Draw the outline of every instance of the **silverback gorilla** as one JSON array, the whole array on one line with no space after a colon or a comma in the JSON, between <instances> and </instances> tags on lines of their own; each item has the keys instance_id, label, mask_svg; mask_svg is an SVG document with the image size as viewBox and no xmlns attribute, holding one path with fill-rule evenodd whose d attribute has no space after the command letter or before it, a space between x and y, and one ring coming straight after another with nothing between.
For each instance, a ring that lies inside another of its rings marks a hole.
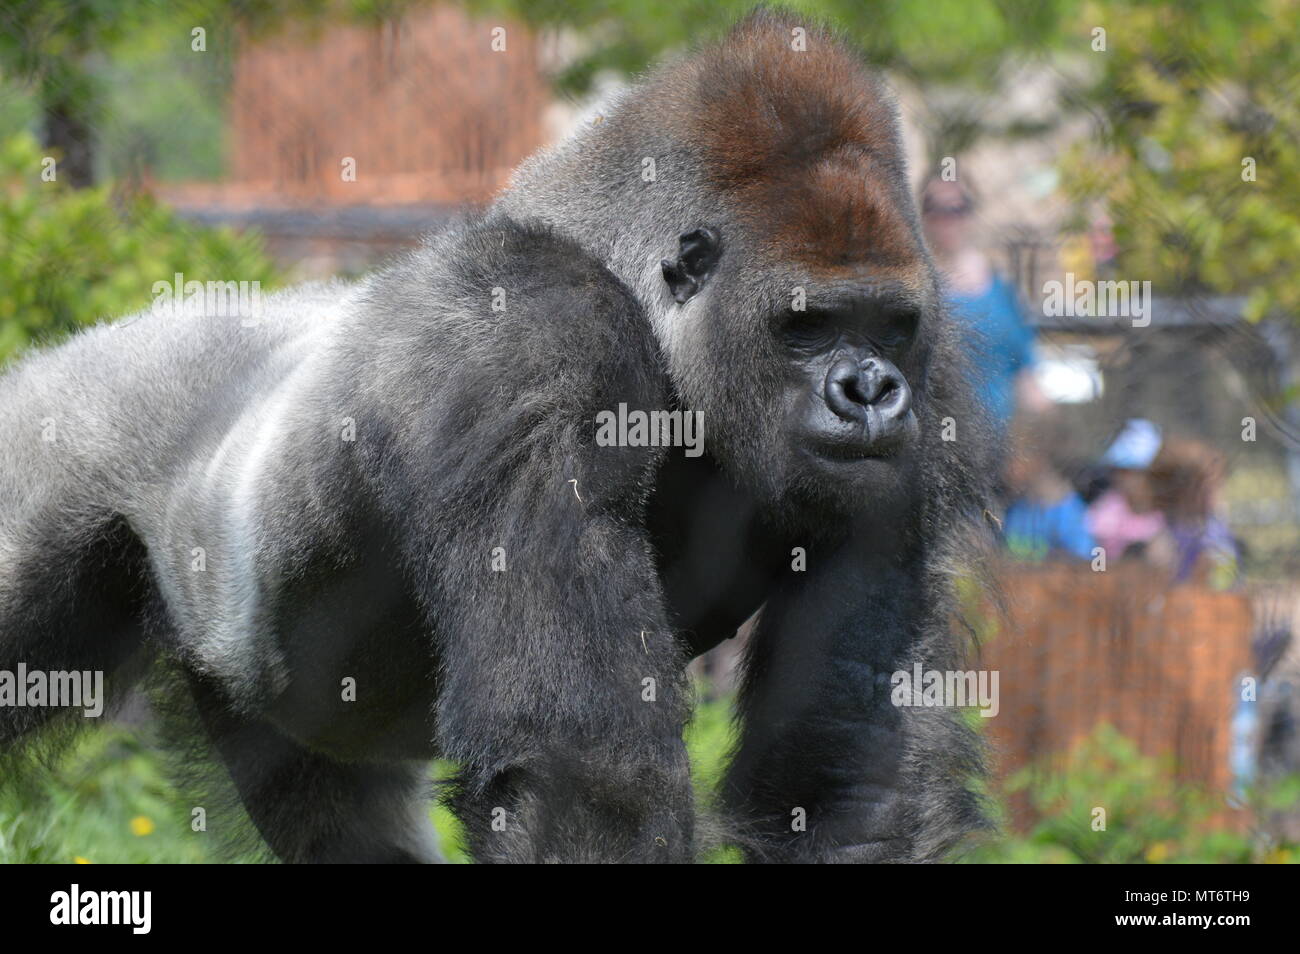
<instances>
[{"instance_id":1,"label":"silverback gorilla","mask_svg":"<svg viewBox=\"0 0 1300 954\"><path fill-rule=\"evenodd\" d=\"M982 819L969 785L980 751L955 710L893 705L891 674L959 664L951 585L983 506L984 439L966 391L960 340L940 307L936 274L920 236L887 90L834 36L783 13L756 12L720 42L653 72L572 138L526 162L494 204L359 283L303 287L270 296L255 322L194 306L99 326L21 361L0 380L0 670L99 671L118 696L159 659L168 659L205 742L266 847L284 861L435 861L427 765L436 756L457 766L443 793L478 861L690 861L715 832L754 861L903 861L939 859ZM691 712L685 666L758 612L740 692L738 739L708 827L698 825L682 729ZM603 413L687 413L703 423L703 453L649 439L597 440ZM0 707L0 746L13 757L80 711Z\"/></svg>"}]
</instances>

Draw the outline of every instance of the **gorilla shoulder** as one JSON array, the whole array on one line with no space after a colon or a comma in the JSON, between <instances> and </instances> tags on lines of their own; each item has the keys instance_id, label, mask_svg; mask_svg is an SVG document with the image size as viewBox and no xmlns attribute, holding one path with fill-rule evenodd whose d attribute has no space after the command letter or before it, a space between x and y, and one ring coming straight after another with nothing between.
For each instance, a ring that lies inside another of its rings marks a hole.
<instances>
[{"instance_id":1,"label":"gorilla shoulder","mask_svg":"<svg viewBox=\"0 0 1300 954\"><path fill-rule=\"evenodd\" d=\"M456 373L475 395L496 394L495 408L514 391L521 397L541 387L554 399L566 395L595 402L597 409L619 400L663 400L666 380L659 366L658 346L642 308L630 290L602 262L573 241L546 227L498 217L491 220L472 220L428 239L425 245L401 263L372 277L368 325L377 339L392 338L408 349L414 339L422 342L416 354L442 373ZM453 390L434 380L445 393Z\"/></svg>"},{"instance_id":2,"label":"gorilla shoulder","mask_svg":"<svg viewBox=\"0 0 1300 954\"><path fill-rule=\"evenodd\" d=\"M360 320L365 333L350 336L341 368L357 369L355 388L391 396L386 406L406 406L415 419L378 422L382 431L401 425L403 454L412 466L419 460L433 486L486 493L513 485L518 468L577 467L596 487L610 480L622 490L636 482L653 455L638 449L594 447L595 415L620 405L654 410L668 406L670 390L655 336L640 304L622 281L583 247L553 230L501 216L470 221L435 236L400 263L372 277Z\"/></svg>"}]
</instances>

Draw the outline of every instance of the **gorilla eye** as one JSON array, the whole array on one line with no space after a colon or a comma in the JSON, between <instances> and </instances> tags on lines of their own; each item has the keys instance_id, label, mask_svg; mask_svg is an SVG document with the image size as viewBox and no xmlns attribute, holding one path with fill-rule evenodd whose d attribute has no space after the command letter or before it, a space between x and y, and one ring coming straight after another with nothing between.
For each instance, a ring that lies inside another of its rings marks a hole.
<instances>
[{"instance_id":1,"label":"gorilla eye","mask_svg":"<svg viewBox=\"0 0 1300 954\"><path fill-rule=\"evenodd\" d=\"M787 347L795 350L808 351L817 351L829 349L838 340L839 330L829 315L823 312L810 311L806 312L792 312L782 328L782 338Z\"/></svg>"},{"instance_id":2,"label":"gorilla eye","mask_svg":"<svg viewBox=\"0 0 1300 954\"><path fill-rule=\"evenodd\" d=\"M892 310L872 331L871 337L880 346L886 349L896 349L904 347L913 339L919 326L920 314L917 309L908 307Z\"/></svg>"}]
</instances>

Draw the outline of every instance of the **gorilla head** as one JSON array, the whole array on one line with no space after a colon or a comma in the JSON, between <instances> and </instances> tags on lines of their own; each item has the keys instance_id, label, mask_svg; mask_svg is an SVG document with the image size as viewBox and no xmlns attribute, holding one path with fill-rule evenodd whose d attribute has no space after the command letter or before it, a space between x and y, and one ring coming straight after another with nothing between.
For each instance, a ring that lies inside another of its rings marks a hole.
<instances>
[{"instance_id":1,"label":"gorilla head","mask_svg":"<svg viewBox=\"0 0 1300 954\"><path fill-rule=\"evenodd\" d=\"M741 483L788 522L824 527L827 516L882 509L897 513L917 467L921 433L935 419L926 375L936 349L946 346L935 272L924 246L901 158L894 107L882 83L828 33L805 27L789 16L760 12L744 20L722 43L657 71L577 138L525 167L499 206L515 215L541 218L580 238L636 291L653 322L681 405L704 413L707 450Z\"/></svg>"}]
</instances>

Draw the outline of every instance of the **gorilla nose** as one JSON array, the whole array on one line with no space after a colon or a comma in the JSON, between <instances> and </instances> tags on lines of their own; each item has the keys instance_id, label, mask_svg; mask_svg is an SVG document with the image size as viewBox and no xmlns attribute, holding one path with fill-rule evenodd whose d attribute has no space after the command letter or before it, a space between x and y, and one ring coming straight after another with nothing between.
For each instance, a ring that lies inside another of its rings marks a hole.
<instances>
[{"instance_id":1,"label":"gorilla nose","mask_svg":"<svg viewBox=\"0 0 1300 954\"><path fill-rule=\"evenodd\" d=\"M873 425L872 430L886 429L904 418L910 409L911 397L910 390L904 378L890 362L873 357L860 362L848 357L841 357L831 366L825 381L825 397L827 405L839 417L849 422Z\"/></svg>"}]
</instances>

